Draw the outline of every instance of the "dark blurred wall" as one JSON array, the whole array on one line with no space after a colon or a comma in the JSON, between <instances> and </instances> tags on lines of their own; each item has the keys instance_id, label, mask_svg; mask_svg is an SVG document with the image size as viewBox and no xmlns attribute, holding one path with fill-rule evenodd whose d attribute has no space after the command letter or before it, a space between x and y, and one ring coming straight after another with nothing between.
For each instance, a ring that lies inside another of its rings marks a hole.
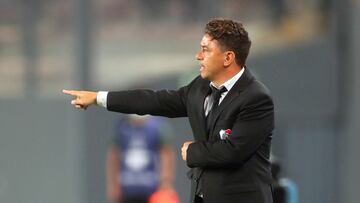
<instances>
[{"instance_id":1,"label":"dark blurred wall","mask_svg":"<svg viewBox=\"0 0 360 203\"><path fill-rule=\"evenodd\" d=\"M360 163L359 159L360 149L359 145L360 141L360 82L359 78L360 74L360 59L359 55L360 51L360 12L360 3L350 2L350 6L348 12L349 21L347 32L348 39L347 54L344 58L348 66L342 68L340 63L340 71L345 71L341 80L343 88L342 91L344 92L343 97L340 98L342 106L338 107L341 111L341 127L339 131L337 139L338 147L336 151L338 155L337 170L338 170L337 183L339 194L338 202L354 203L358 203L360 198L359 197L360 175Z\"/></svg>"},{"instance_id":2,"label":"dark blurred wall","mask_svg":"<svg viewBox=\"0 0 360 203\"><path fill-rule=\"evenodd\" d=\"M276 128L273 141L273 154L280 160L284 172L282 175L291 179L296 183L299 189L300 202L307 203L330 203L335 202L335 193L336 189L335 182L336 173L335 169L336 163L335 140L337 125L335 122L337 114L336 110L338 93L337 88L338 84L337 73L335 45L332 35L326 35L315 39L311 42L287 49L277 50L273 50L271 54L267 54L261 57L255 57L250 59L249 64L249 69L253 68L259 77L272 91L275 104L276 119Z\"/></svg>"},{"instance_id":3,"label":"dark blurred wall","mask_svg":"<svg viewBox=\"0 0 360 203\"><path fill-rule=\"evenodd\" d=\"M74 203L86 202L84 198L85 197L84 172L87 170L84 166L84 139L81 124L81 115L68 108L67 102L63 101L41 101L29 99L18 101L14 100L4 101L0 101L0 176L0 202L7 203L38 203L42 202L61 203L65 202Z\"/></svg>"}]
</instances>

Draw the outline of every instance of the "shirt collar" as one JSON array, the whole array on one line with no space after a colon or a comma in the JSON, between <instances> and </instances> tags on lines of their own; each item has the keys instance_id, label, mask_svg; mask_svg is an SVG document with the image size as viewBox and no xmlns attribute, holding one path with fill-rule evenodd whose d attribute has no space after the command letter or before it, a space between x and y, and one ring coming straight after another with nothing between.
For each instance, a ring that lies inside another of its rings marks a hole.
<instances>
[{"instance_id":1,"label":"shirt collar","mask_svg":"<svg viewBox=\"0 0 360 203\"><path fill-rule=\"evenodd\" d=\"M230 91L231 89L239 79L241 77L245 70L245 67L243 67L237 74L225 82L216 89L221 89L222 87L226 87L227 91ZM210 85L214 87L215 87L211 81Z\"/></svg>"}]
</instances>

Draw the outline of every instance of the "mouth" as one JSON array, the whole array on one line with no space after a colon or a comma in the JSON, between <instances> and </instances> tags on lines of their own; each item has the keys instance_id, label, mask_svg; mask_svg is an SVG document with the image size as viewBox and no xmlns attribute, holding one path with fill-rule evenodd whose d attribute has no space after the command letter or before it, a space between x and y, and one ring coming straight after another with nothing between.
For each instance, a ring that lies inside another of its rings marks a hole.
<instances>
[{"instance_id":1,"label":"mouth","mask_svg":"<svg viewBox=\"0 0 360 203\"><path fill-rule=\"evenodd\" d=\"M200 64L200 71L202 71L206 68L204 66Z\"/></svg>"}]
</instances>

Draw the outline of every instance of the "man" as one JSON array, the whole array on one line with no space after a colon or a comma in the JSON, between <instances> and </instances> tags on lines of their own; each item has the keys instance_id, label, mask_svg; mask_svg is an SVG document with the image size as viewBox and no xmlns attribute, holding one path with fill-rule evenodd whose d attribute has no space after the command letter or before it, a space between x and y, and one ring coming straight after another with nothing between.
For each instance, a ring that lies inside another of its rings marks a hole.
<instances>
[{"instance_id":1,"label":"man","mask_svg":"<svg viewBox=\"0 0 360 203\"><path fill-rule=\"evenodd\" d=\"M175 162L173 150L169 142L172 135L170 128L165 125L161 120L153 117L143 116L138 116L133 114L124 119L120 119L117 123L114 136L108 150L107 155L106 171L107 179L107 193L108 201L112 203L147 203L151 195L155 192L164 192L176 194L173 188Z\"/></svg>"},{"instance_id":2,"label":"man","mask_svg":"<svg viewBox=\"0 0 360 203\"><path fill-rule=\"evenodd\" d=\"M84 109L93 104L104 106L109 110L125 113L147 114L171 117L188 117L193 132L194 140L185 142L182 148L182 158L191 169L188 175L192 179L191 196L191 202L218 203L272 203L270 163L269 159L271 142L274 125L274 111L273 102L269 92L265 86L254 78L245 64L251 44L247 33L242 24L231 20L215 19L208 22L205 28L205 33L200 43L201 49L195 56L200 62L200 75L189 84L176 91L164 90L159 91L145 90L122 91L116 92L100 92L74 91L64 90L64 93L77 97L71 103L77 108Z\"/></svg>"}]
</instances>

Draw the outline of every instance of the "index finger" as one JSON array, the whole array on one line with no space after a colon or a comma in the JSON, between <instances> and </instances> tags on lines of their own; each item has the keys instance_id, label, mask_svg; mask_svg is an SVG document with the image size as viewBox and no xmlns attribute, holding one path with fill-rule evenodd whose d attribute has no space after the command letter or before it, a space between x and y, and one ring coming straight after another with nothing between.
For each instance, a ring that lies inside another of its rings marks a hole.
<instances>
[{"instance_id":1,"label":"index finger","mask_svg":"<svg viewBox=\"0 0 360 203\"><path fill-rule=\"evenodd\" d=\"M73 90L63 90L62 92L66 94L74 96L78 96L79 95L79 91Z\"/></svg>"}]
</instances>

